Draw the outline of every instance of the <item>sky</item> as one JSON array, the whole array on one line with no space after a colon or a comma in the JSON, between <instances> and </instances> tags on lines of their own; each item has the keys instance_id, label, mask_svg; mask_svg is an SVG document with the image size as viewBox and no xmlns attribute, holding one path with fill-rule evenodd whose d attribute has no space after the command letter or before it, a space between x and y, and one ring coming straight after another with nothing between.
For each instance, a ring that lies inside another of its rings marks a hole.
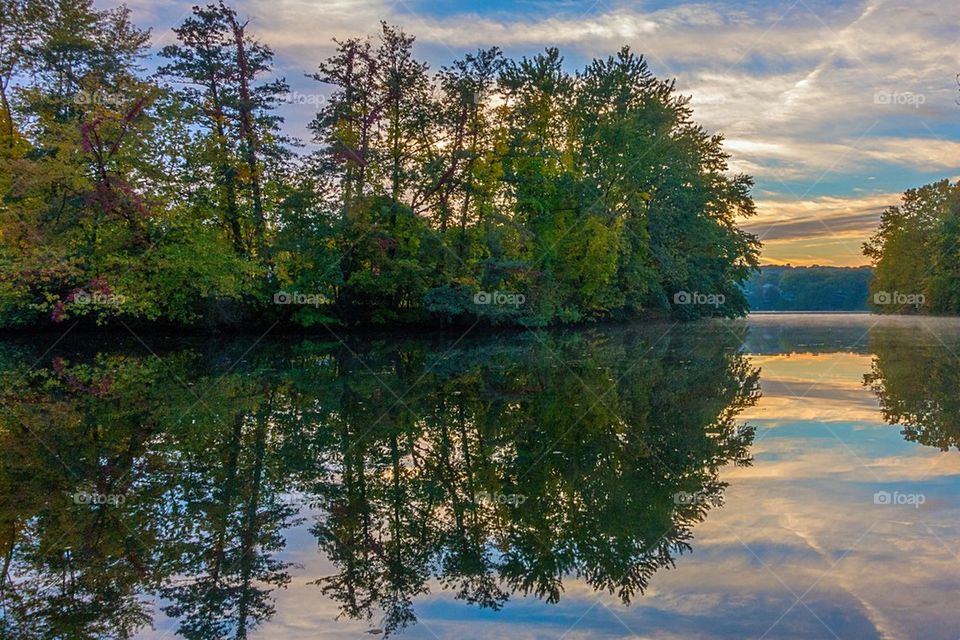
<instances>
[{"instance_id":1,"label":"sky","mask_svg":"<svg viewBox=\"0 0 960 640\"><path fill-rule=\"evenodd\" d=\"M754 175L758 215L741 223L764 242L763 264L856 266L866 264L861 245L873 233L883 209L898 202L902 191L944 178L960 177L960 62L957 58L960 17L953 0L759 0L704 2L585 0L237 0L232 3L242 17L250 18L252 33L275 50L277 74L287 78L293 92L282 110L290 134L307 139L305 126L330 88L305 77L333 50L332 39L375 34L383 19L417 36L417 53L435 69L479 47L499 46L510 56L532 55L547 46L559 46L571 71L595 57L609 55L625 45L645 55L657 77L676 80L677 91L690 96L696 119L711 132L724 134L732 171ZM193 1L128 0L136 24L152 29L156 48L173 40L170 29L188 15Z\"/></svg>"}]
</instances>

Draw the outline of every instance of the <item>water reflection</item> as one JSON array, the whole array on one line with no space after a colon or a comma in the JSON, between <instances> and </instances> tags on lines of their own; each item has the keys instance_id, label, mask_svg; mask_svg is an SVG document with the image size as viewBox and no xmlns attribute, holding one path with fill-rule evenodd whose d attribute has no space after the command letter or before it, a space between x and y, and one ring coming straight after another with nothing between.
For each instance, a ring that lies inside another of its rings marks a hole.
<instances>
[{"instance_id":1,"label":"water reflection","mask_svg":"<svg viewBox=\"0 0 960 640\"><path fill-rule=\"evenodd\" d=\"M698 526L694 557L677 571L657 577L656 588L670 596L654 606L673 615L671 630L694 637L956 639L960 615L949 598L960 586L958 569L960 462L955 450L921 445L941 438L916 439L903 429L921 424L916 418L931 409L943 425L950 424L947 396L951 375L949 363L960 345L960 322L955 319L797 316L753 317L747 345L753 363L762 368L763 399L742 415L758 428L752 448L754 466L723 475L730 482L725 508ZM677 602L708 601L711 596L720 603L685 619ZM900 425L884 407L896 405L908 408ZM633 629L642 629L640 615L626 618ZM658 629L651 637L672 638Z\"/></svg>"},{"instance_id":2,"label":"water reflection","mask_svg":"<svg viewBox=\"0 0 960 640\"><path fill-rule=\"evenodd\" d=\"M182 638L241 638L276 614L275 592L298 578L300 568L283 555L288 530L305 524L334 571L313 581L313 597L334 601L341 616L367 621L372 631L388 635L417 623L416 598L437 587L476 607L497 610L515 593L557 603L572 578L628 603L647 588L653 575L690 549L691 531L723 497L722 467L749 464L753 431L737 415L757 400L758 371L739 351L745 327L728 325L708 332L661 327L478 338L425 337L400 340L368 336L348 341L266 341L251 349L248 341L58 346L51 354L31 344L4 344L0 350L0 542L4 638L130 637L162 611Z\"/></svg>"},{"instance_id":3,"label":"water reflection","mask_svg":"<svg viewBox=\"0 0 960 640\"><path fill-rule=\"evenodd\" d=\"M884 418L890 424L902 426L902 433L906 440L948 451L951 447L960 449L960 359L955 348L942 340L934 327L932 336L936 341L918 344L914 341L904 341L899 333L888 331L875 331L871 338L871 348L875 353L869 373L864 376L865 383L878 397Z\"/></svg>"}]
</instances>

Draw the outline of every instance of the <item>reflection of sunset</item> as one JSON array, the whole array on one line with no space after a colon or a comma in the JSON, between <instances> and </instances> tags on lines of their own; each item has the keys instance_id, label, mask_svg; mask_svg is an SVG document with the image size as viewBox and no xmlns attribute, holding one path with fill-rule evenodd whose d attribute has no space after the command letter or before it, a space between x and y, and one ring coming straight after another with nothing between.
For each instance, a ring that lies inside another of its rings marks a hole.
<instances>
[{"instance_id":1,"label":"reflection of sunset","mask_svg":"<svg viewBox=\"0 0 960 640\"><path fill-rule=\"evenodd\" d=\"M450 614L451 604L434 595L426 600L436 615L426 622L437 637L602 638L822 638L869 638L954 638L960 615L944 605L945 595L960 589L960 510L954 500L960 486L960 455L905 441L898 426L887 425L873 390L863 382L878 357L865 348L892 335L928 344L937 341L913 319L889 319L874 327L877 319L824 317L820 336L816 318L799 318L796 330L780 335L759 331L776 321L766 318L750 320L756 346L770 355L750 355L751 364L761 368L762 397L756 406L746 409L741 418L758 427L751 468L727 468L721 477L729 483L724 504L695 528L694 551L679 558L676 570L660 572L646 594L628 607L578 581L569 581L565 599L547 613L525 601L511 603L500 619L465 613ZM837 337L836 324L845 325L851 345L829 352L772 353L777 344L793 349L791 340L828 352L826 336ZM924 494L922 507L874 504L876 491ZM321 617L301 606L286 629L307 628ZM943 340L960 334L958 324L935 320L931 326ZM932 369L922 350L913 350L920 359L905 366L925 379Z\"/></svg>"},{"instance_id":2,"label":"reflection of sunset","mask_svg":"<svg viewBox=\"0 0 960 640\"><path fill-rule=\"evenodd\" d=\"M655 599L679 608L689 601L698 603L697 615L720 619L735 605L741 615L750 616L749 607L761 605L784 611L802 595L804 604L794 605L768 637L832 637L826 628L798 630L819 615L828 625L841 608L860 632L840 637L951 638L958 620L954 612L945 610L939 595L959 588L960 513L955 498L960 479L960 456L905 443L895 427L885 424L873 393L863 385L863 378L870 370L873 356L849 353L754 356L752 360L761 370L762 399L745 417L760 427L754 446L754 467L729 470L725 507L697 528L698 544L693 560L659 581ZM926 502L921 508L874 505L873 493L880 488L891 491L924 491Z\"/></svg>"},{"instance_id":3,"label":"reflection of sunset","mask_svg":"<svg viewBox=\"0 0 960 640\"><path fill-rule=\"evenodd\" d=\"M745 418L763 427L773 427L780 424L804 420L835 421L858 421L866 425L883 423L874 396L863 387L863 377L870 369L870 356L850 353L824 354L807 354L752 356L751 361L762 369L761 384L763 395L759 403L745 412Z\"/></svg>"}]
</instances>

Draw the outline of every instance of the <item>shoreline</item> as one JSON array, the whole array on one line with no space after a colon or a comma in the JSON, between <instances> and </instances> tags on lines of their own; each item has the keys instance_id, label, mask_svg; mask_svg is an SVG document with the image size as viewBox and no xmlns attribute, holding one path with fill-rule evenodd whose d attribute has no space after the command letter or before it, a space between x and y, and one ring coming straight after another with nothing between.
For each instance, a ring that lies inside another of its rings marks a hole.
<instances>
[{"instance_id":1,"label":"shoreline","mask_svg":"<svg viewBox=\"0 0 960 640\"><path fill-rule=\"evenodd\" d=\"M0 329L0 341L39 337L65 339L70 335L120 339L146 337L160 339L218 339L251 336L261 338L268 336L308 339L337 339L341 337L363 337L450 335L513 335L534 332L558 332L621 327L633 324L648 326L701 326L707 322L723 321L731 322L794 317L833 317L890 319L917 319L960 320L960 316L944 316L905 314L878 314L868 311L771 311L764 310L751 312L739 317L707 317L685 320L663 315L649 315L621 318L609 318L543 326L493 325L487 323L434 325L425 324L369 325L317 325L309 327L288 324L231 326L208 328L137 325L124 323L99 326L77 322L73 326L59 327L17 327Z\"/></svg>"}]
</instances>

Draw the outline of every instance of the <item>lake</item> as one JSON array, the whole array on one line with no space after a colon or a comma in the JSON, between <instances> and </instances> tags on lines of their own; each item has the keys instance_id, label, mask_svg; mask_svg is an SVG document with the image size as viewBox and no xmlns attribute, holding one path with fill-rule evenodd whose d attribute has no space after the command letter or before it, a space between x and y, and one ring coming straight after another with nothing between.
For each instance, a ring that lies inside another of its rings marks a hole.
<instances>
[{"instance_id":1,"label":"lake","mask_svg":"<svg viewBox=\"0 0 960 640\"><path fill-rule=\"evenodd\" d=\"M613 325L547 332L335 335L185 339L75 336L1 341L0 546L4 574L0 637L9 638L514 638L958 638L960 610L952 601L960 586L960 361L960 319L775 314L734 321Z\"/></svg>"}]
</instances>

